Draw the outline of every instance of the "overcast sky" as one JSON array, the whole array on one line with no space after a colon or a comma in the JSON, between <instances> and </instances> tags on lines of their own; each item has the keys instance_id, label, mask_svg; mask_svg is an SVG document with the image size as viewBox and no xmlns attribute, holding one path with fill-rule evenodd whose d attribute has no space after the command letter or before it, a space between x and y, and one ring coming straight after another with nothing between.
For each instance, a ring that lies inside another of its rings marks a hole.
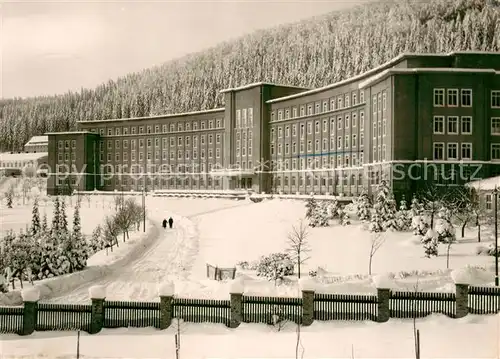
<instances>
[{"instance_id":1,"label":"overcast sky","mask_svg":"<svg viewBox=\"0 0 500 359\"><path fill-rule=\"evenodd\" d=\"M131 72L138 71L194 51L198 51L229 39L260 29L298 20L354 5L367 0L285 1L273 1L257 0L247 1L225 0L133 2L129 1L52 1L34 0L27 2L5 0L0 5L0 67L0 97L8 98L16 96L23 97L63 93L69 90L78 90L82 87L92 88L103 82Z\"/></svg>"}]
</instances>

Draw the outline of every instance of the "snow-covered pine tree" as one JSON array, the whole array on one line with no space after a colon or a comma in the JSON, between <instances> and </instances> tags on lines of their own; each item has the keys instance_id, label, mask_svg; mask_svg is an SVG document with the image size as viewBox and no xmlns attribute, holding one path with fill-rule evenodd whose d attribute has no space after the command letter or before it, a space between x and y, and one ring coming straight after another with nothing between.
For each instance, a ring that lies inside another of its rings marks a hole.
<instances>
[{"instance_id":1,"label":"snow-covered pine tree","mask_svg":"<svg viewBox=\"0 0 500 359\"><path fill-rule=\"evenodd\" d=\"M410 229L411 225L411 218L409 214L409 210L404 195L400 202L400 206L398 211L397 213L397 217L398 227L400 231L407 231Z\"/></svg>"},{"instance_id":2,"label":"snow-covered pine tree","mask_svg":"<svg viewBox=\"0 0 500 359\"><path fill-rule=\"evenodd\" d=\"M382 221L383 230L397 230L396 215L396 208L394 198L391 191L389 186L386 180L382 180L378 187L378 189L374 205L374 211L377 215L377 221Z\"/></svg>"},{"instance_id":3,"label":"snow-covered pine tree","mask_svg":"<svg viewBox=\"0 0 500 359\"><path fill-rule=\"evenodd\" d=\"M383 232L385 231L383 219L380 214L380 212L376 209L375 209L370 220L369 229L370 232L377 233Z\"/></svg>"},{"instance_id":4,"label":"snow-covered pine tree","mask_svg":"<svg viewBox=\"0 0 500 359\"><path fill-rule=\"evenodd\" d=\"M32 220L31 227L30 232L31 230L31 235L35 236L36 234L40 232L41 228L40 218L38 202L38 198L36 197L35 197L32 210Z\"/></svg>"},{"instance_id":5,"label":"snow-covered pine tree","mask_svg":"<svg viewBox=\"0 0 500 359\"><path fill-rule=\"evenodd\" d=\"M68 225L65 200L63 197L60 201L59 221L60 229L61 230L67 232L68 232Z\"/></svg>"},{"instance_id":6,"label":"snow-covered pine tree","mask_svg":"<svg viewBox=\"0 0 500 359\"><path fill-rule=\"evenodd\" d=\"M60 203L59 196L54 197L53 206L53 214L51 228L51 233L53 234L59 232L60 228L60 221L59 223L60 217Z\"/></svg>"},{"instance_id":7,"label":"snow-covered pine tree","mask_svg":"<svg viewBox=\"0 0 500 359\"><path fill-rule=\"evenodd\" d=\"M372 206L371 201L366 191L363 191L359 197L356 204L356 209L358 218L362 221L366 221L370 220L371 216Z\"/></svg>"},{"instance_id":8,"label":"snow-covered pine tree","mask_svg":"<svg viewBox=\"0 0 500 359\"><path fill-rule=\"evenodd\" d=\"M312 215L309 219L309 226L314 227L325 227L329 226L329 220L330 218L328 208L328 204L324 201L320 202L322 203L318 203Z\"/></svg>"},{"instance_id":9,"label":"snow-covered pine tree","mask_svg":"<svg viewBox=\"0 0 500 359\"><path fill-rule=\"evenodd\" d=\"M424 204L414 195L411 202L410 209L408 212L408 220L412 222L410 226L413 231L414 235L419 236L425 236L430 226L425 215Z\"/></svg>"},{"instance_id":10,"label":"snow-covered pine tree","mask_svg":"<svg viewBox=\"0 0 500 359\"><path fill-rule=\"evenodd\" d=\"M329 201L327 205L327 209L329 218L332 219L339 217L339 209L340 209L338 201L336 199L332 199L334 200Z\"/></svg>"},{"instance_id":11,"label":"snow-covered pine tree","mask_svg":"<svg viewBox=\"0 0 500 359\"><path fill-rule=\"evenodd\" d=\"M423 245L426 257L429 258L433 256L437 256L438 254L438 236L436 232L432 229L430 227L425 234L426 235L422 236L421 241Z\"/></svg>"},{"instance_id":12,"label":"snow-covered pine tree","mask_svg":"<svg viewBox=\"0 0 500 359\"><path fill-rule=\"evenodd\" d=\"M48 225L47 216L45 212L44 214L41 225L41 232L45 234L46 233L48 232Z\"/></svg>"},{"instance_id":13,"label":"snow-covered pine tree","mask_svg":"<svg viewBox=\"0 0 500 359\"><path fill-rule=\"evenodd\" d=\"M345 205L338 210L340 224L344 226L349 225L351 224L349 215L345 209Z\"/></svg>"},{"instance_id":14,"label":"snow-covered pine tree","mask_svg":"<svg viewBox=\"0 0 500 359\"><path fill-rule=\"evenodd\" d=\"M81 231L81 229L79 204L78 201L74 211L73 224L73 231L71 236L69 236L72 242L73 250L68 256L71 264L71 271L78 271L83 269L86 267L89 256L89 249L86 241Z\"/></svg>"},{"instance_id":15,"label":"snow-covered pine tree","mask_svg":"<svg viewBox=\"0 0 500 359\"><path fill-rule=\"evenodd\" d=\"M318 205L314 197L312 196L307 200L306 205L306 216L305 214L306 219L310 219L314 214Z\"/></svg>"},{"instance_id":16,"label":"snow-covered pine tree","mask_svg":"<svg viewBox=\"0 0 500 359\"><path fill-rule=\"evenodd\" d=\"M417 195L413 195L410 207L410 214L411 218L415 217L416 216L422 216L424 213L424 207L423 205L416 196Z\"/></svg>"},{"instance_id":17,"label":"snow-covered pine tree","mask_svg":"<svg viewBox=\"0 0 500 359\"><path fill-rule=\"evenodd\" d=\"M452 211L444 206L438 211L438 219L436 227L437 240L438 242L446 245L447 255L447 268L449 268L449 255L451 247L456 241L456 232L452 222Z\"/></svg>"},{"instance_id":18,"label":"snow-covered pine tree","mask_svg":"<svg viewBox=\"0 0 500 359\"><path fill-rule=\"evenodd\" d=\"M97 225L93 231L91 237L89 247L90 245L90 251L91 253L95 253L105 248L105 242L104 242L102 237L103 233L101 225Z\"/></svg>"}]
</instances>

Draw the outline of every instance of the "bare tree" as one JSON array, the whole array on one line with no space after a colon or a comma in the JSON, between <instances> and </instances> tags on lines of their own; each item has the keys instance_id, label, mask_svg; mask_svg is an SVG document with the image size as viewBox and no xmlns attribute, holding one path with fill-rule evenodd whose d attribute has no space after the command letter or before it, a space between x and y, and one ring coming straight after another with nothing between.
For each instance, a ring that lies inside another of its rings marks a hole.
<instances>
[{"instance_id":1,"label":"bare tree","mask_svg":"<svg viewBox=\"0 0 500 359\"><path fill-rule=\"evenodd\" d=\"M8 208L12 208L15 195L15 185L13 184L11 184L7 190L5 194L7 205Z\"/></svg>"},{"instance_id":2,"label":"bare tree","mask_svg":"<svg viewBox=\"0 0 500 359\"><path fill-rule=\"evenodd\" d=\"M104 222L104 236L106 243L106 251L107 251L109 247L113 252L113 247L114 245L119 246L118 244L119 226L118 226L116 221L116 217L111 215L112 216L106 216Z\"/></svg>"},{"instance_id":3,"label":"bare tree","mask_svg":"<svg viewBox=\"0 0 500 359\"><path fill-rule=\"evenodd\" d=\"M371 240L371 244L369 256L369 275L373 274L372 273L372 264L373 258L376 253L385 241L385 237L384 232L373 232L372 235Z\"/></svg>"},{"instance_id":4,"label":"bare tree","mask_svg":"<svg viewBox=\"0 0 500 359\"><path fill-rule=\"evenodd\" d=\"M292 226L292 230L288 235L289 248L288 250L290 253L297 266L298 274L298 278L301 279L301 265L306 262L310 258L308 254L311 250L307 241L309 234L303 220L300 221L298 226Z\"/></svg>"}]
</instances>

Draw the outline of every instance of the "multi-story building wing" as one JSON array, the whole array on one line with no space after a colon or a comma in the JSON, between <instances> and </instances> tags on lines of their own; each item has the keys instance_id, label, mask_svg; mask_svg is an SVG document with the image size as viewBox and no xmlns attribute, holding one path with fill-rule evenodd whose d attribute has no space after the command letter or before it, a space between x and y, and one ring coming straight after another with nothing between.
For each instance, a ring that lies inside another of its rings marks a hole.
<instances>
[{"instance_id":1,"label":"multi-story building wing","mask_svg":"<svg viewBox=\"0 0 500 359\"><path fill-rule=\"evenodd\" d=\"M308 89L264 83L223 90L226 107L207 111L142 118L80 122L78 134L49 134L49 164L66 163L65 141L80 138L76 151L86 154L80 164L87 165L85 180L78 183L80 189L161 189L215 190L249 188L259 192L309 193L357 195L363 190L372 191L382 178L388 179L397 194L409 194L428 179L442 185L452 185L499 173L500 161L500 53L457 52L448 54L403 54L383 65L353 78L317 89ZM49 193L64 185L54 177L49 183ZM152 176L132 176L149 172ZM63 147L55 146L63 140Z\"/></svg>"}]
</instances>

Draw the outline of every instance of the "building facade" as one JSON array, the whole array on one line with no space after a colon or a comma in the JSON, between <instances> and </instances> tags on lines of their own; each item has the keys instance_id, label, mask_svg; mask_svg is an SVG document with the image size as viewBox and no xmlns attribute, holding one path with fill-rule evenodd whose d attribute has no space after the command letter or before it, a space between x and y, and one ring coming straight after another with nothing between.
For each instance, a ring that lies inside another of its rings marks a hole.
<instances>
[{"instance_id":1,"label":"building facade","mask_svg":"<svg viewBox=\"0 0 500 359\"><path fill-rule=\"evenodd\" d=\"M397 194L411 194L422 184L431 181L441 185L452 185L500 173L500 53L461 52L438 55L403 54L383 65L353 78L318 89L308 89L264 83L259 83L222 91L225 97L225 107L206 111L141 118L78 122L78 132L49 134L49 162L55 167L59 165L85 167L85 171L77 175L78 188L90 190L170 189L199 190L252 189L257 192L337 194L356 196L364 190L371 192L382 178L389 180ZM49 180L48 192L53 194L65 186L56 169Z\"/></svg>"},{"instance_id":2,"label":"building facade","mask_svg":"<svg viewBox=\"0 0 500 359\"><path fill-rule=\"evenodd\" d=\"M48 136L44 135L45 136L34 136L25 144L24 149L26 153L37 153L41 152L46 153L48 152Z\"/></svg>"}]
</instances>

